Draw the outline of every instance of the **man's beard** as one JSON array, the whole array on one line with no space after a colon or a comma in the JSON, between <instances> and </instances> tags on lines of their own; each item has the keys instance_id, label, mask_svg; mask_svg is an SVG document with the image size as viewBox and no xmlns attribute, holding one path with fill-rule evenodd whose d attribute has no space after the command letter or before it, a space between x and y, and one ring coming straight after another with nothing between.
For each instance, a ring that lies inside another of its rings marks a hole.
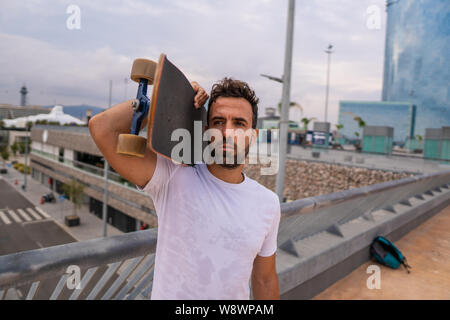
<instances>
[{"instance_id":1,"label":"man's beard","mask_svg":"<svg viewBox=\"0 0 450 320\"><path fill-rule=\"evenodd\" d=\"M230 151L224 151L223 154L223 162L218 164L222 167L231 170L236 168L241 164L245 163L245 160L249 152L250 144L246 145L243 159L238 159L237 145L233 143L234 151L233 159L232 163L226 163L230 161L229 157L227 160L227 153ZM213 149L211 153L211 157L215 157L215 149ZM223 144L226 144L226 140L224 138Z\"/></svg>"}]
</instances>

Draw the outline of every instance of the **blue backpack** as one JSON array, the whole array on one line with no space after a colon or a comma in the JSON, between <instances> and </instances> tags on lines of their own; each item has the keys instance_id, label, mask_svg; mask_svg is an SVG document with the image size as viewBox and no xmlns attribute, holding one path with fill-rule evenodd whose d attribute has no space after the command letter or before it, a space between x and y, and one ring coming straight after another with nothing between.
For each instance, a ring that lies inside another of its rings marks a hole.
<instances>
[{"instance_id":1,"label":"blue backpack","mask_svg":"<svg viewBox=\"0 0 450 320\"><path fill-rule=\"evenodd\" d=\"M396 269L402 264L405 267L407 272L410 273L409 269L412 268L407 264L407 260L393 243L387 239L381 236L377 236L373 241L370 247L370 253L372 257L382 264L391 268Z\"/></svg>"}]
</instances>

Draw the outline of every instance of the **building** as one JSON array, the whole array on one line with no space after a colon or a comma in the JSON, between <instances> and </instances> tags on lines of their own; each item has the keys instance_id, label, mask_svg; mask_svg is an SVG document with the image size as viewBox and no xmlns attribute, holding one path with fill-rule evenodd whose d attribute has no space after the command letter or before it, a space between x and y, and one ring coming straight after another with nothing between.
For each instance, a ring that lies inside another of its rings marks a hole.
<instances>
[{"instance_id":1,"label":"building","mask_svg":"<svg viewBox=\"0 0 450 320\"><path fill-rule=\"evenodd\" d=\"M37 123L37 121L44 121L50 123L62 125L70 124L81 125L85 125L85 122L75 117L70 115L63 112L63 106L55 105L49 112L32 115L22 116L17 118L11 119L4 119L5 127L21 127L25 128L27 122Z\"/></svg>"},{"instance_id":2,"label":"building","mask_svg":"<svg viewBox=\"0 0 450 320\"><path fill-rule=\"evenodd\" d=\"M28 107L20 106L16 106L8 104L0 104L0 120L11 119L19 118L20 117L32 116L40 114L46 114L50 113L51 109L45 108L38 106L26 106Z\"/></svg>"},{"instance_id":3,"label":"building","mask_svg":"<svg viewBox=\"0 0 450 320\"><path fill-rule=\"evenodd\" d=\"M50 113L50 109L44 108L37 106L29 106L25 107L21 106L15 106L8 104L0 104L0 121L2 121L4 127L0 128L0 147L6 146L10 146L16 142L19 143L27 141L27 133L23 125L17 126L10 125L10 128L5 128L8 126L7 123L11 119L15 119L30 116L34 116L40 114L46 114Z\"/></svg>"},{"instance_id":4,"label":"building","mask_svg":"<svg viewBox=\"0 0 450 320\"><path fill-rule=\"evenodd\" d=\"M382 126L365 126L363 129L363 136L362 151L365 152L385 154L392 154L393 134L394 131L392 127Z\"/></svg>"},{"instance_id":5,"label":"building","mask_svg":"<svg viewBox=\"0 0 450 320\"><path fill-rule=\"evenodd\" d=\"M89 211L101 218L104 192L104 160L101 153L90 136L88 127L36 125L31 128L31 142L30 162L32 178L37 180L46 185L57 193L62 193L62 184L73 178L84 185L85 198L84 203L89 205ZM139 192L133 184L127 181L119 175L111 168L108 177L109 181L108 188L109 192L107 222L124 232L137 231L143 221L151 226L156 226L157 220L155 209L151 198L143 192Z\"/></svg>"},{"instance_id":6,"label":"building","mask_svg":"<svg viewBox=\"0 0 450 320\"><path fill-rule=\"evenodd\" d=\"M405 101L417 106L415 133L424 136L426 128L438 128L450 124L450 69L449 65L450 57L450 4L448 0L387 0L387 18L383 84L382 101Z\"/></svg>"},{"instance_id":7,"label":"building","mask_svg":"<svg viewBox=\"0 0 450 320\"><path fill-rule=\"evenodd\" d=\"M355 132L359 132L359 137L363 137L363 128L359 127L358 122L353 119L359 117L369 126L385 126L392 127L394 131L393 142L397 144L403 144L409 139L414 138L415 130L416 108L412 103L406 102L387 102L365 101L340 101L339 106L339 123L344 126L340 131L340 135L347 139L352 140L357 138Z\"/></svg>"}]
</instances>

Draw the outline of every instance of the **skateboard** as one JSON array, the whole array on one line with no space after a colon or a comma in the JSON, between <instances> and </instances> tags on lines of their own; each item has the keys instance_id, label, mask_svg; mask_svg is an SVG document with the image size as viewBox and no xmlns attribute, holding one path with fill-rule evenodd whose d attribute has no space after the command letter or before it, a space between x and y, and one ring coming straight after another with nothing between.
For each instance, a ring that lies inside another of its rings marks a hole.
<instances>
[{"instance_id":1,"label":"skateboard","mask_svg":"<svg viewBox=\"0 0 450 320\"><path fill-rule=\"evenodd\" d=\"M139 84L136 99L132 101L133 115L130 134L120 134L117 146L117 153L132 156L143 157L147 146L154 152L168 159L172 159L172 150L180 141L172 141L172 133L177 129L183 129L188 130L191 138L190 149L190 161L184 164L192 165L196 163L194 148L194 121L201 121L201 138L203 136L206 119L206 111L204 107L196 109L194 105L195 93L189 81L184 75L164 54L161 54L157 63L151 60L143 59L136 59L133 63L130 78ZM147 139L139 135L141 125L146 116L148 118L147 127ZM151 100L147 95L148 85L153 85ZM205 144L202 143L202 150Z\"/></svg>"}]
</instances>

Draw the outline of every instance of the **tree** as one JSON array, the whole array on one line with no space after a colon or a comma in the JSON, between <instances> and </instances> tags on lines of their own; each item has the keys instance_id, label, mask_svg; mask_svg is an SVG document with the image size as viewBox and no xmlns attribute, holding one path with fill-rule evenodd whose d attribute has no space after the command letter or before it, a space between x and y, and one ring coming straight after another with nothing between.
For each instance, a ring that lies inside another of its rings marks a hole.
<instances>
[{"instance_id":1,"label":"tree","mask_svg":"<svg viewBox=\"0 0 450 320\"><path fill-rule=\"evenodd\" d=\"M301 119L301 123L302 122L304 126L304 130L306 131L308 130L308 126L311 121L317 119L313 117L314 118L309 118L305 117Z\"/></svg>"},{"instance_id":2,"label":"tree","mask_svg":"<svg viewBox=\"0 0 450 320\"><path fill-rule=\"evenodd\" d=\"M30 150L31 146L31 141L27 139L23 140L25 141L20 141L18 144L19 153L22 154L24 154L26 149L25 147L25 143L28 143L28 153L29 153L31 149Z\"/></svg>"},{"instance_id":3,"label":"tree","mask_svg":"<svg viewBox=\"0 0 450 320\"><path fill-rule=\"evenodd\" d=\"M366 124L364 120L361 117L357 116L353 118L355 119L354 120L358 122L358 126L359 128L363 128Z\"/></svg>"},{"instance_id":4,"label":"tree","mask_svg":"<svg viewBox=\"0 0 450 320\"><path fill-rule=\"evenodd\" d=\"M299 109L302 115L303 115L303 108L299 103L292 101L291 101L289 105L289 108L295 108ZM278 105L278 111L281 116L281 114L282 102L281 104L281 101Z\"/></svg>"},{"instance_id":5,"label":"tree","mask_svg":"<svg viewBox=\"0 0 450 320\"><path fill-rule=\"evenodd\" d=\"M418 134L414 137L418 140L419 146L420 148L423 140L423 137L420 135Z\"/></svg>"},{"instance_id":6,"label":"tree","mask_svg":"<svg viewBox=\"0 0 450 320\"><path fill-rule=\"evenodd\" d=\"M81 208L82 202L82 196L84 192L84 185L78 182L74 179L72 179L68 182L64 184L62 188L64 192L73 203L74 204L73 211L73 215L77 217L77 209Z\"/></svg>"},{"instance_id":7,"label":"tree","mask_svg":"<svg viewBox=\"0 0 450 320\"><path fill-rule=\"evenodd\" d=\"M340 134L339 133L342 128L343 130L344 125L342 124L336 124L335 127L336 125L337 133L337 137L340 137Z\"/></svg>"},{"instance_id":8,"label":"tree","mask_svg":"<svg viewBox=\"0 0 450 320\"><path fill-rule=\"evenodd\" d=\"M17 143L18 142L14 142L11 146L10 148L14 156L16 156L17 150L18 152L19 147Z\"/></svg>"},{"instance_id":9,"label":"tree","mask_svg":"<svg viewBox=\"0 0 450 320\"><path fill-rule=\"evenodd\" d=\"M21 141L18 143L19 152L20 154L24 154L25 152L25 143Z\"/></svg>"},{"instance_id":10,"label":"tree","mask_svg":"<svg viewBox=\"0 0 450 320\"><path fill-rule=\"evenodd\" d=\"M3 160L3 167L6 168L6 162L9 158L10 154L8 150L8 147L6 146L2 148L0 152L1 154L1 156Z\"/></svg>"},{"instance_id":11,"label":"tree","mask_svg":"<svg viewBox=\"0 0 450 320\"><path fill-rule=\"evenodd\" d=\"M2 128L6 125L5 124L3 120L0 120L0 128Z\"/></svg>"},{"instance_id":12,"label":"tree","mask_svg":"<svg viewBox=\"0 0 450 320\"><path fill-rule=\"evenodd\" d=\"M359 139L360 135L360 133L359 132L355 132L355 136L357 137L357 143L354 144L355 147L357 151L361 151L361 140ZM358 127L361 128L365 127L366 123L365 122L361 117L357 116L355 116L354 119L358 123Z\"/></svg>"}]
</instances>

